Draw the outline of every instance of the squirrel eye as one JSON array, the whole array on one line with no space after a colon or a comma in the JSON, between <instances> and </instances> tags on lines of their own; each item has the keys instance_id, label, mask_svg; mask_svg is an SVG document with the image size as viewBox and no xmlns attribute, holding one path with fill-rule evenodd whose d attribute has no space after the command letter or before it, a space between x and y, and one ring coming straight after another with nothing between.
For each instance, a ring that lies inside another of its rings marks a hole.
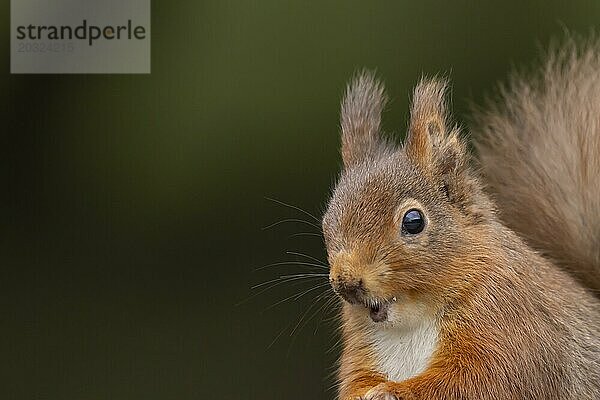
<instances>
[{"instance_id":1,"label":"squirrel eye","mask_svg":"<svg viewBox=\"0 0 600 400\"><path fill-rule=\"evenodd\" d=\"M411 234L417 234L421 232L424 228L425 224L424 216L423 216L422 212L416 209L412 209L407 211L404 216L402 220L402 231Z\"/></svg>"}]
</instances>

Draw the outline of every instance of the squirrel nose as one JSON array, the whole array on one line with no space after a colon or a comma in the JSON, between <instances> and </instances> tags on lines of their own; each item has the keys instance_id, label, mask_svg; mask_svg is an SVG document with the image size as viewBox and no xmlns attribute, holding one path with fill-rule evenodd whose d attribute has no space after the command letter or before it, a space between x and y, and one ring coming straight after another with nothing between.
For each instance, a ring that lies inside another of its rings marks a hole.
<instances>
[{"instance_id":1,"label":"squirrel nose","mask_svg":"<svg viewBox=\"0 0 600 400\"><path fill-rule=\"evenodd\" d=\"M365 288L362 279L354 280L345 280L338 278L333 278L330 280L333 288L335 292L348 302L353 304L360 303L365 294Z\"/></svg>"}]
</instances>

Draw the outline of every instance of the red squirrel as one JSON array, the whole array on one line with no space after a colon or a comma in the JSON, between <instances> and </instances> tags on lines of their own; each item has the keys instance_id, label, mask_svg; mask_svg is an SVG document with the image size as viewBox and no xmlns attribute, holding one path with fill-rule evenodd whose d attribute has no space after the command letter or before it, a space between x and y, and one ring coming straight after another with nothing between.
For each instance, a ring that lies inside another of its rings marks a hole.
<instances>
[{"instance_id":1,"label":"red squirrel","mask_svg":"<svg viewBox=\"0 0 600 400\"><path fill-rule=\"evenodd\" d=\"M423 79L414 90L407 136L402 146L381 135L381 114L387 102L383 87L368 71L358 74L349 85L341 105L341 149L343 169L321 222L330 264L330 284L342 300L342 353L338 372L340 400L571 400L600 400L600 218L600 43L589 43L581 47L571 44L554 53L539 73L515 78L500 92L500 101L477 113L474 131L479 159L476 168L458 127L450 122L445 95L447 83L440 79Z\"/></svg>"}]
</instances>

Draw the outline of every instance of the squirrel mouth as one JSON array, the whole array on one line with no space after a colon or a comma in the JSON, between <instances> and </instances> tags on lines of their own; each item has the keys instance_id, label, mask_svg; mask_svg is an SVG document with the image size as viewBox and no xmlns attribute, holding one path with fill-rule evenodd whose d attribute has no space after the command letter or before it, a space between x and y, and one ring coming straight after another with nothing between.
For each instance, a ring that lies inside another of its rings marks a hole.
<instances>
[{"instance_id":1,"label":"squirrel mouth","mask_svg":"<svg viewBox=\"0 0 600 400\"><path fill-rule=\"evenodd\" d=\"M378 300L366 303L365 306L369 311L369 314L372 321L377 323L386 321L388 318L388 313L391 302L396 302L395 296L391 301L380 301Z\"/></svg>"}]
</instances>

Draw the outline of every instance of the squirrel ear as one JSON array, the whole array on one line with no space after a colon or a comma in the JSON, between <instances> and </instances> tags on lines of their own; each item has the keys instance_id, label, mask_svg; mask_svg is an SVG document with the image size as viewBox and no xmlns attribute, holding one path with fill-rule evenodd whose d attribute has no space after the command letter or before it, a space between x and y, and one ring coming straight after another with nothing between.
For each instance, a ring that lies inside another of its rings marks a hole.
<instances>
[{"instance_id":1,"label":"squirrel ear","mask_svg":"<svg viewBox=\"0 0 600 400\"><path fill-rule=\"evenodd\" d=\"M415 88L412 101L411 116L406 142L404 148L407 155L412 161L424 171L437 175L443 175L463 165L467 153L464 145L459 137L458 128L454 127L448 127L445 97L447 81L438 79L423 79Z\"/></svg>"},{"instance_id":2,"label":"squirrel ear","mask_svg":"<svg viewBox=\"0 0 600 400\"><path fill-rule=\"evenodd\" d=\"M405 147L406 154L414 163L425 169L430 169L434 161L434 151L444 139L446 128L446 108L444 100L446 88L446 81L433 79L429 80L423 79L419 83L415 88L412 101L410 122Z\"/></svg>"},{"instance_id":3,"label":"squirrel ear","mask_svg":"<svg viewBox=\"0 0 600 400\"><path fill-rule=\"evenodd\" d=\"M432 79L428 80L424 79L416 86L413 97L411 111L411 117L408 134L404 148L407 155L423 172L429 175L439 182L441 188L452 202L464 209L468 208L472 191L472 181L468 169L468 152L466 146L460 137L458 127L448 127L448 115L445 100L445 95L447 84L446 80Z\"/></svg>"},{"instance_id":4,"label":"squirrel ear","mask_svg":"<svg viewBox=\"0 0 600 400\"><path fill-rule=\"evenodd\" d=\"M356 75L347 88L341 107L341 151L344 164L347 167L352 165L375 153L381 143L380 134L381 114L387 100L382 84L375 79L373 72L363 71Z\"/></svg>"}]
</instances>

